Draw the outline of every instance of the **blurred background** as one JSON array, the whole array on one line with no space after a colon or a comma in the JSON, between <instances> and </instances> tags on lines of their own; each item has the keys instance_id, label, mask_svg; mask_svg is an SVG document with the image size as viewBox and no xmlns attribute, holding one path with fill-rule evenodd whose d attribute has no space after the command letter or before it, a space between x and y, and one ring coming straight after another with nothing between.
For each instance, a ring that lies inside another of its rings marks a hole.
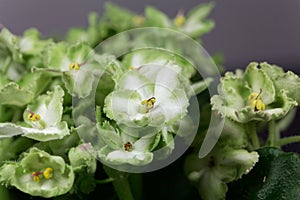
<instances>
[{"instance_id":1,"label":"blurred background","mask_svg":"<svg viewBox=\"0 0 300 200\"><path fill-rule=\"evenodd\" d=\"M234 0L218 0L215 8L210 16L216 23L215 29L210 33L203 37L203 44L206 50L210 53L222 52L225 58L225 65L227 70L231 70L237 68L245 68L250 61L265 61L282 66L287 70L291 69L300 75L300 59L298 54L300 51L300 28L299 24L300 18L300 0L294 0L285 1L279 0L250 0L246 1ZM83 27L87 26L87 16L90 11L96 11L101 15L103 11L104 0L53 0L49 1L33 0L19 1L21 0L0 0L0 23L11 30L14 34L22 34L24 30L31 27L35 27L41 31L45 36L62 35L71 27ZM171 17L176 16L178 10L187 11L202 2L208 2L203 0L190 0L186 1L180 0L153 0L149 1L133 0L112 0L112 2L129 9L138 13L143 13L145 5L151 5L165 12Z\"/></svg>"}]
</instances>

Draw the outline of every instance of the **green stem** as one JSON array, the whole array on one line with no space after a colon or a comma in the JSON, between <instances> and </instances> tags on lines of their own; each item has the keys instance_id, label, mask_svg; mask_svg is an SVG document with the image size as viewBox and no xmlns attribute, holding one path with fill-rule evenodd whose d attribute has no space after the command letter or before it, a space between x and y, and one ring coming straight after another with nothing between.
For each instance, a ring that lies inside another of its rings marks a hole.
<instances>
[{"instance_id":1,"label":"green stem","mask_svg":"<svg viewBox=\"0 0 300 200\"><path fill-rule=\"evenodd\" d=\"M247 123L247 129L249 137L251 141L253 150L260 148L260 146L259 139L257 135L255 123L251 123L251 121L248 125Z\"/></svg>"},{"instance_id":2,"label":"green stem","mask_svg":"<svg viewBox=\"0 0 300 200\"><path fill-rule=\"evenodd\" d=\"M276 124L274 120L273 120L269 122L269 133L267 141L267 145L270 146L275 146L276 140L277 142L280 137L280 135L278 135L278 131L276 129Z\"/></svg>"},{"instance_id":3,"label":"green stem","mask_svg":"<svg viewBox=\"0 0 300 200\"><path fill-rule=\"evenodd\" d=\"M287 144L300 142L300 135L295 135L297 136L293 136L282 138L279 140L278 140L276 144L279 146L287 145Z\"/></svg>"},{"instance_id":4,"label":"green stem","mask_svg":"<svg viewBox=\"0 0 300 200\"><path fill-rule=\"evenodd\" d=\"M99 180L94 181L98 184L104 184L113 182L115 179L111 178L106 178L108 179L100 180Z\"/></svg>"},{"instance_id":5,"label":"green stem","mask_svg":"<svg viewBox=\"0 0 300 200\"><path fill-rule=\"evenodd\" d=\"M107 174L113 179L112 183L117 194L119 198L119 200L134 200L128 179L128 173L121 172L111 168L104 166L104 169Z\"/></svg>"},{"instance_id":6,"label":"green stem","mask_svg":"<svg viewBox=\"0 0 300 200\"><path fill-rule=\"evenodd\" d=\"M4 66L4 70L3 72L6 76L8 71L8 70L12 62L12 61L11 57L7 57L7 59L5 61Z\"/></svg>"},{"instance_id":7,"label":"green stem","mask_svg":"<svg viewBox=\"0 0 300 200\"><path fill-rule=\"evenodd\" d=\"M15 108L13 116L11 121L14 123L15 123L21 119L23 110L22 110L19 108Z\"/></svg>"}]
</instances>

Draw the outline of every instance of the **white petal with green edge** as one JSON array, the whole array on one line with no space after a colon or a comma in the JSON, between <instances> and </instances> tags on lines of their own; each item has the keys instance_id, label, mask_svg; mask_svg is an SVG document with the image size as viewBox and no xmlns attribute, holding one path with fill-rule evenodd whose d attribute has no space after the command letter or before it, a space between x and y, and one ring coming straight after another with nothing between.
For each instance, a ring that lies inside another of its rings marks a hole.
<instances>
[{"instance_id":1,"label":"white petal with green edge","mask_svg":"<svg viewBox=\"0 0 300 200\"><path fill-rule=\"evenodd\" d=\"M12 123L0 123L0 138L3 138L10 137L18 135L22 135L26 137L40 141L46 141L58 139L62 139L65 136L70 134L68 127L66 122L61 122L55 126L45 127L47 128L42 129L25 127L19 126Z\"/></svg>"},{"instance_id":2,"label":"white petal with green edge","mask_svg":"<svg viewBox=\"0 0 300 200\"><path fill-rule=\"evenodd\" d=\"M54 90L55 91L48 91L47 94L39 96L36 101L29 105L28 105L27 109L24 113L23 118L24 116L24 121L30 125L32 125L32 122L27 119L28 114L29 114L28 110L32 111L34 113L39 114L41 118L40 121L44 122L46 127L54 126L60 122L61 120L63 109L63 99L64 93L63 89L59 86L56 86Z\"/></svg>"},{"instance_id":3,"label":"white petal with green edge","mask_svg":"<svg viewBox=\"0 0 300 200\"><path fill-rule=\"evenodd\" d=\"M104 111L109 118L120 122L120 124L123 120L128 121L130 121L135 119L137 120L141 117L139 113L139 107L140 109L142 99L138 93L134 91L128 90L124 90L122 91L117 91L113 92L106 97Z\"/></svg>"},{"instance_id":4,"label":"white petal with green edge","mask_svg":"<svg viewBox=\"0 0 300 200\"><path fill-rule=\"evenodd\" d=\"M191 78L193 74L195 74L196 70L190 62L184 58L178 55L168 51L161 49L157 48L159 49L145 49L137 50L128 54L124 57L123 64L124 62L125 67L130 67L134 69L137 69L139 73L147 77L151 74L151 70L150 72L149 69L144 70L143 68L148 65L157 66L161 68L163 67L167 67L169 66L174 69L173 66L177 67L181 69L182 73L181 75L187 78Z\"/></svg>"},{"instance_id":5,"label":"white petal with green edge","mask_svg":"<svg viewBox=\"0 0 300 200\"><path fill-rule=\"evenodd\" d=\"M108 154L107 153L106 159L107 161L112 163L115 164L124 164L126 163L138 166L149 164L153 159L153 153L149 152L142 152L133 150L129 152L130 151L126 151L117 150L113 151Z\"/></svg>"},{"instance_id":6,"label":"white petal with green edge","mask_svg":"<svg viewBox=\"0 0 300 200\"><path fill-rule=\"evenodd\" d=\"M145 77L139 74L138 72L134 71L129 71L121 77L119 81L116 84L115 90L123 90L134 91L138 92L141 96L142 99L147 99L153 96L153 90L154 80L147 79L147 77Z\"/></svg>"},{"instance_id":7,"label":"white petal with green edge","mask_svg":"<svg viewBox=\"0 0 300 200\"><path fill-rule=\"evenodd\" d=\"M156 85L155 92L155 96L157 99L156 109L160 109L162 114L165 116L166 122L167 123L171 123L178 120L182 118L186 115L187 111L187 108L189 104L189 101L185 94L184 90L180 89L176 89L170 92L167 88L161 87L158 86L160 85Z\"/></svg>"}]
</instances>

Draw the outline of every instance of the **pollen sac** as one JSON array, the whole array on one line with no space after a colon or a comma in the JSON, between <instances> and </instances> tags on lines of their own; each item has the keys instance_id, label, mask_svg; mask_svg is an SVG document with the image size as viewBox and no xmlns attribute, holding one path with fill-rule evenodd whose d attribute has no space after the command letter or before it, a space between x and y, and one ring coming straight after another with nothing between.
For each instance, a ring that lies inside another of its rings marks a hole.
<instances>
[{"instance_id":1,"label":"pollen sac","mask_svg":"<svg viewBox=\"0 0 300 200\"><path fill-rule=\"evenodd\" d=\"M261 94L257 93L254 92L250 94L248 98L249 101L252 101L256 99L257 97L258 99L260 95Z\"/></svg>"},{"instance_id":2,"label":"pollen sac","mask_svg":"<svg viewBox=\"0 0 300 200\"><path fill-rule=\"evenodd\" d=\"M32 112L31 112L27 115L27 119L30 121L39 121L41 119L40 115Z\"/></svg>"},{"instance_id":3,"label":"pollen sac","mask_svg":"<svg viewBox=\"0 0 300 200\"><path fill-rule=\"evenodd\" d=\"M124 144L124 149L125 151L129 151L130 152L131 151L133 147L131 143L130 142L126 142L128 143Z\"/></svg>"},{"instance_id":4,"label":"pollen sac","mask_svg":"<svg viewBox=\"0 0 300 200\"><path fill-rule=\"evenodd\" d=\"M255 113L256 112L262 110L266 109L265 108L265 105L261 99L260 96L262 92L261 88L259 93L256 93L254 92L249 95L248 99L250 103L250 105L253 109L254 108Z\"/></svg>"},{"instance_id":5,"label":"pollen sac","mask_svg":"<svg viewBox=\"0 0 300 200\"><path fill-rule=\"evenodd\" d=\"M185 24L186 20L185 16L183 14L179 14L175 17L174 22L174 24L179 27L183 26Z\"/></svg>"},{"instance_id":6,"label":"pollen sac","mask_svg":"<svg viewBox=\"0 0 300 200\"><path fill-rule=\"evenodd\" d=\"M254 106L254 111L256 111L256 112L260 110L265 110L265 105L262 100L258 99L260 100L256 100L255 107Z\"/></svg>"},{"instance_id":7,"label":"pollen sac","mask_svg":"<svg viewBox=\"0 0 300 200\"><path fill-rule=\"evenodd\" d=\"M146 105L148 109L149 109L153 108L155 103L156 103L156 98L154 97L152 97L146 100L143 100L141 103L142 105Z\"/></svg>"},{"instance_id":8,"label":"pollen sac","mask_svg":"<svg viewBox=\"0 0 300 200\"><path fill-rule=\"evenodd\" d=\"M69 66L70 71L71 70L76 69L74 70L79 70L80 68L80 64L76 62L73 62L75 63L71 63Z\"/></svg>"},{"instance_id":9,"label":"pollen sac","mask_svg":"<svg viewBox=\"0 0 300 200\"><path fill-rule=\"evenodd\" d=\"M45 179L49 179L52 178L53 174L53 169L51 168L46 168L43 173L43 175Z\"/></svg>"},{"instance_id":10,"label":"pollen sac","mask_svg":"<svg viewBox=\"0 0 300 200\"><path fill-rule=\"evenodd\" d=\"M41 174L41 172L32 172L32 174L31 175L34 181L35 182L39 182L40 181L40 177L39 177Z\"/></svg>"}]
</instances>

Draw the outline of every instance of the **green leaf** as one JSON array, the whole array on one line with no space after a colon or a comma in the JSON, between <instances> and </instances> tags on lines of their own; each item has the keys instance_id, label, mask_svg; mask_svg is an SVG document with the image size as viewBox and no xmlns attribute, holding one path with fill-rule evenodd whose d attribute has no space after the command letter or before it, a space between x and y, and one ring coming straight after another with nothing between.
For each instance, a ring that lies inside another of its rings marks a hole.
<instances>
[{"instance_id":1,"label":"green leaf","mask_svg":"<svg viewBox=\"0 0 300 200\"><path fill-rule=\"evenodd\" d=\"M300 197L299 189L300 183L300 158L298 154L292 153L286 153L278 149L268 147L258 150L258 152L260 155L260 160L249 174L243 177L244 178L233 183L229 187L229 191L227 197L229 199L238 199L249 200L256 199L260 200L271 199L276 199L280 200L287 199L299 199Z\"/></svg>"}]
</instances>

